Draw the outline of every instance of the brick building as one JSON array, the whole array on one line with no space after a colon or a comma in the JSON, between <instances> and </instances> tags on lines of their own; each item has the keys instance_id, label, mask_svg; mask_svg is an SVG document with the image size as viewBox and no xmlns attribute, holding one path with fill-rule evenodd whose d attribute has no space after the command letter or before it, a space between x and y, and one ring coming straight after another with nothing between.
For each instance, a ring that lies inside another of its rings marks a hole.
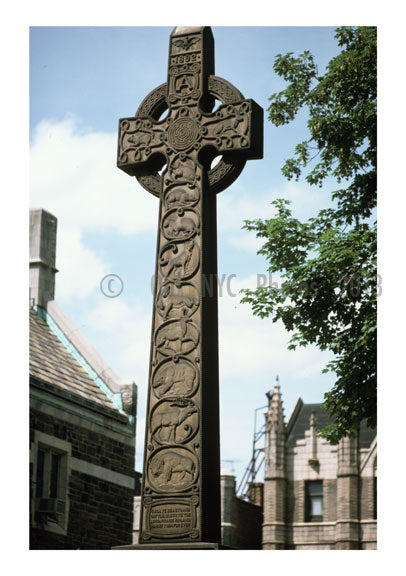
<instances>
[{"instance_id":1,"label":"brick building","mask_svg":"<svg viewBox=\"0 0 406 576\"><path fill-rule=\"evenodd\" d=\"M30 496L30 549L104 549L131 543L133 526L133 499L137 491L138 475L134 471L135 445L136 385L132 382L121 382L111 369L84 338L54 300L56 239L56 218L43 209L30 211Z\"/></svg>"},{"instance_id":2,"label":"brick building","mask_svg":"<svg viewBox=\"0 0 406 576\"><path fill-rule=\"evenodd\" d=\"M358 437L343 439L336 447L316 435L317 431L329 422L328 416L321 404L305 404L299 399L287 424L285 425L279 382L277 381L274 389L267 393L269 405L266 416L265 465L264 492L263 496L264 510L262 537L262 549L376 549L377 543L376 464L377 452L376 431L361 425Z\"/></svg>"}]
</instances>

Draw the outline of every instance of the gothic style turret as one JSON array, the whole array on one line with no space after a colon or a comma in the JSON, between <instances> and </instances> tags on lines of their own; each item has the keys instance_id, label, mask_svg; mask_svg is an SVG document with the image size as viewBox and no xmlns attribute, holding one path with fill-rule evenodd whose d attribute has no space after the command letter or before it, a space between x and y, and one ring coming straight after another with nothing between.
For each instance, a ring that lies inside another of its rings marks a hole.
<instances>
[{"instance_id":1,"label":"gothic style turret","mask_svg":"<svg viewBox=\"0 0 406 576\"><path fill-rule=\"evenodd\" d=\"M285 542L285 504L286 482L285 459L285 426L279 381L277 376L274 389L267 393L269 406L266 416L265 472L264 491L264 509L263 542L263 549L283 549Z\"/></svg>"},{"instance_id":2,"label":"gothic style turret","mask_svg":"<svg viewBox=\"0 0 406 576\"><path fill-rule=\"evenodd\" d=\"M281 397L279 381L278 375L276 378L275 388L267 393L268 401L268 411L266 415L266 463L265 478L285 477L284 467L285 439L285 427L282 402Z\"/></svg>"}]
</instances>

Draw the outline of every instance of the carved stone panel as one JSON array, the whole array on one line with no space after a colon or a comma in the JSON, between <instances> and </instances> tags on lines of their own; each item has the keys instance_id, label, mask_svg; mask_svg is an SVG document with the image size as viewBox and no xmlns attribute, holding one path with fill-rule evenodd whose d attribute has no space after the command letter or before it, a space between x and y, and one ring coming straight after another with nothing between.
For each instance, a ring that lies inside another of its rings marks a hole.
<instances>
[{"instance_id":1,"label":"carved stone panel","mask_svg":"<svg viewBox=\"0 0 406 576\"><path fill-rule=\"evenodd\" d=\"M199 293L197 289L193 284L188 282L172 281L165 279L158 293L156 305L158 313L164 320L176 318L178 319L188 317L190 319L197 310L199 306Z\"/></svg>"},{"instance_id":2,"label":"carved stone panel","mask_svg":"<svg viewBox=\"0 0 406 576\"><path fill-rule=\"evenodd\" d=\"M188 240L200 232L200 222L199 215L192 209L177 208L166 211L162 224L162 230L164 235L167 240Z\"/></svg>"},{"instance_id":3,"label":"carved stone panel","mask_svg":"<svg viewBox=\"0 0 406 576\"><path fill-rule=\"evenodd\" d=\"M187 280L195 275L200 265L200 247L198 241L193 237L185 242L180 242L176 241L167 243L159 250L159 271L163 281L176 280Z\"/></svg>"},{"instance_id":4,"label":"carved stone panel","mask_svg":"<svg viewBox=\"0 0 406 576\"><path fill-rule=\"evenodd\" d=\"M188 354L194 350L199 342L200 332L199 328L187 317L180 317L182 318L166 321L156 331L154 341L156 349L156 355L171 356L176 356Z\"/></svg>"},{"instance_id":5,"label":"carved stone panel","mask_svg":"<svg viewBox=\"0 0 406 576\"><path fill-rule=\"evenodd\" d=\"M183 444L190 441L197 434L199 423L199 411L197 406L191 399L183 397L175 397L163 400L156 404L150 415L150 419L151 441L162 445L179 444Z\"/></svg>"},{"instance_id":6,"label":"carved stone panel","mask_svg":"<svg viewBox=\"0 0 406 576\"><path fill-rule=\"evenodd\" d=\"M176 447L176 449L168 447L159 449L151 455L147 463L147 473L150 486L155 492L168 493L180 493L192 488L196 483L199 473L199 465L197 457L192 451L182 447Z\"/></svg>"},{"instance_id":7,"label":"carved stone panel","mask_svg":"<svg viewBox=\"0 0 406 576\"><path fill-rule=\"evenodd\" d=\"M158 537L165 539L179 538L183 536L194 539L199 536L199 531L197 528L197 520L196 507L199 500L197 496L192 496L187 498L165 498L158 500L151 498L147 498L145 504L146 529L144 535L145 540Z\"/></svg>"},{"instance_id":8,"label":"carved stone panel","mask_svg":"<svg viewBox=\"0 0 406 576\"><path fill-rule=\"evenodd\" d=\"M173 396L180 395L187 398L191 396L196 392L199 381L199 375L197 366L185 357L180 356L175 359L169 358L162 361L155 369L152 376L152 390L156 398L159 399L169 396Z\"/></svg>"},{"instance_id":9,"label":"carved stone panel","mask_svg":"<svg viewBox=\"0 0 406 576\"><path fill-rule=\"evenodd\" d=\"M165 209L176 208L194 207L199 200L198 187L191 185L183 186L175 185L175 186L167 188L164 199Z\"/></svg>"}]
</instances>

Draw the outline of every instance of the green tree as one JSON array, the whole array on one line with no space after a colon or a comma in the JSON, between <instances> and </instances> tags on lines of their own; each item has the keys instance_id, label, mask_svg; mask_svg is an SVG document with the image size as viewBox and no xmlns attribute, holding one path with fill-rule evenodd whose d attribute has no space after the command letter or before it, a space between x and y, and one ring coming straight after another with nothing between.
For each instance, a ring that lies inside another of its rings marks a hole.
<instances>
[{"instance_id":1,"label":"green tree","mask_svg":"<svg viewBox=\"0 0 406 576\"><path fill-rule=\"evenodd\" d=\"M265 242L258 253L266 257L269 272L280 272L283 280L281 287L260 287L253 291L245 289L242 301L251 304L254 315L282 321L288 331L293 331L289 349L312 344L335 353L323 372L332 371L337 375L333 388L325 394L324 405L334 420L334 424L324 428L320 433L335 444L342 436L355 433L363 418L371 428L376 426L376 300L377 292L376 259L376 223L374 216L376 204L376 104L377 76L375 27L340 27L335 34L342 51L330 61L324 74L319 76L312 55L307 51L297 57L290 53L276 56L274 69L288 84L284 90L270 96L269 120L278 127L293 120L300 109L308 108L309 138L296 146L294 156L286 161L281 171L287 179L298 179L306 168L306 181L321 188L328 177L336 179L338 189L332 192L330 206L303 223L293 217L289 201L282 199L275 200L276 216L266 220L261 219L245 221L244 228L253 232Z\"/></svg>"}]
</instances>

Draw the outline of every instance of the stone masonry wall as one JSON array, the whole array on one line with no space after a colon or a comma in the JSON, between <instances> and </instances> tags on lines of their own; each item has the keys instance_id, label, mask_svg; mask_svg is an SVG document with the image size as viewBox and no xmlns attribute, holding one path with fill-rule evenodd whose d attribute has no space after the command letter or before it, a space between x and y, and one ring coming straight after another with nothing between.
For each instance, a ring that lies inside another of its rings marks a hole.
<instances>
[{"instance_id":1,"label":"stone masonry wall","mask_svg":"<svg viewBox=\"0 0 406 576\"><path fill-rule=\"evenodd\" d=\"M360 524L360 531L361 549L377 549L377 520L373 518L376 512L374 509L375 505L374 498L374 476L370 477L360 477L360 515L361 519Z\"/></svg>"},{"instance_id":2,"label":"stone masonry wall","mask_svg":"<svg viewBox=\"0 0 406 576\"><path fill-rule=\"evenodd\" d=\"M361 481L360 490L361 488L360 501L360 516L361 520L369 520L374 518L374 477L363 477L359 480Z\"/></svg>"},{"instance_id":3,"label":"stone masonry wall","mask_svg":"<svg viewBox=\"0 0 406 576\"><path fill-rule=\"evenodd\" d=\"M30 411L30 442L33 442L33 432L36 430L69 442L72 444L72 457L79 458L91 463L108 468L114 471L134 477L134 447L104 435L100 432L88 430L84 427L75 426L60 419L38 412Z\"/></svg>"},{"instance_id":4,"label":"stone masonry wall","mask_svg":"<svg viewBox=\"0 0 406 576\"><path fill-rule=\"evenodd\" d=\"M285 545L285 533L286 511L285 505L286 501L286 481L282 478L265 479L264 488L264 518L262 535L263 549L275 550L276 549L284 549Z\"/></svg>"},{"instance_id":5,"label":"stone masonry wall","mask_svg":"<svg viewBox=\"0 0 406 576\"><path fill-rule=\"evenodd\" d=\"M335 545L336 496L336 479L323 480L323 522L317 523L309 522L305 522L305 481L299 480L295 482L289 481L287 484L287 514L286 537L286 548L291 549L333 549Z\"/></svg>"},{"instance_id":6,"label":"stone masonry wall","mask_svg":"<svg viewBox=\"0 0 406 576\"><path fill-rule=\"evenodd\" d=\"M295 481L297 482L288 481L287 486L287 523L300 523L305 521L305 481L301 480ZM323 520L326 522L333 522L336 520L337 512L337 481L334 479L323 479Z\"/></svg>"},{"instance_id":7,"label":"stone masonry wall","mask_svg":"<svg viewBox=\"0 0 406 576\"><path fill-rule=\"evenodd\" d=\"M296 445L287 450L286 459L287 485L286 548L299 550L312 549L334 549L336 538L337 500L337 448L332 446L322 438L317 438L316 451L314 452L310 430L306 430L304 438L297 440ZM323 480L323 522L305 522L306 506L305 489L306 481Z\"/></svg>"},{"instance_id":8,"label":"stone masonry wall","mask_svg":"<svg viewBox=\"0 0 406 576\"><path fill-rule=\"evenodd\" d=\"M69 515L66 535L56 534L32 526L30 532L30 549L109 549L113 546L123 545L132 543L133 505L134 489L72 469L69 474L68 483ZM35 430L71 443L71 458L80 460L129 477L134 477L134 447L95 430L89 430L84 427L76 426L63 420L32 410L30 414L30 440L34 440Z\"/></svg>"},{"instance_id":9,"label":"stone masonry wall","mask_svg":"<svg viewBox=\"0 0 406 576\"><path fill-rule=\"evenodd\" d=\"M133 491L72 470L69 482L69 493L70 507L67 536L63 536L36 529L31 529L30 540L30 549L110 549L114 546L132 543L132 517Z\"/></svg>"},{"instance_id":10,"label":"stone masonry wall","mask_svg":"<svg viewBox=\"0 0 406 576\"><path fill-rule=\"evenodd\" d=\"M262 526L262 511L261 507L249 502L244 501L239 498L235 498L235 518L236 524L235 535L235 547L239 550L257 550L261 549L262 536L261 532Z\"/></svg>"}]
</instances>

